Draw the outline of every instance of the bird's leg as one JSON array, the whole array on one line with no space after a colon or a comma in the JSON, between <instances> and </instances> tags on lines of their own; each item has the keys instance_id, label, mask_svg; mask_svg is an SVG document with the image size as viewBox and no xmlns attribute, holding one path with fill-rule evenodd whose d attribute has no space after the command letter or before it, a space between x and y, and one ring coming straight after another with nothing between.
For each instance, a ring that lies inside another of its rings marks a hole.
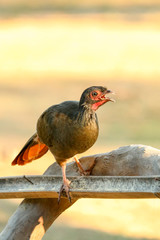
<instances>
[{"instance_id":1,"label":"bird's leg","mask_svg":"<svg viewBox=\"0 0 160 240\"><path fill-rule=\"evenodd\" d=\"M92 169L84 170L79 160L75 155L74 158L74 159L77 164L78 167L81 174L85 176L90 175Z\"/></svg>"},{"instance_id":2,"label":"bird's leg","mask_svg":"<svg viewBox=\"0 0 160 240\"><path fill-rule=\"evenodd\" d=\"M69 188L70 182L66 177L66 164L62 164L61 166L63 179L63 183L60 189L58 200L58 204L60 201L60 199L63 191L65 191L66 194L68 199L69 199L70 203L71 202L71 198L69 192L70 186Z\"/></svg>"},{"instance_id":3,"label":"bird's leg","mask_svg":"<svg viewBox=\"0 0 160 240\"><path fill-rule=\"evenodd\" d=\"M84 172L85 174L85 171L82 166L79 160L75 155L74 158L74 159L80 171L80 172L85 175Z\"/></svg>"}]
</instances>

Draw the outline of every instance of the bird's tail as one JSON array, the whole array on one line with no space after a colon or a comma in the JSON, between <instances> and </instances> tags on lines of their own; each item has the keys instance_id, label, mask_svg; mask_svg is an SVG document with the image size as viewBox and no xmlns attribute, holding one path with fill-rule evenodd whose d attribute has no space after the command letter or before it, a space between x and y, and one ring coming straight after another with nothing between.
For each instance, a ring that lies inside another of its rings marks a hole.
<instances>
[{"instance_id":1,"label":"bird's tail","mask_svg":"<svg viewBox=\"0 0 160 240\"><path fill-rule=\"evenodd\" d=\"M16 164L20 165L24 165L30 162L39 158L45 154L48 150L48 147L40 141L37 135L37 133L35 133L27 142L24 146L20 152L13 161L12 164L12 165L16 165Z\"/></svg>"}]
</instances>

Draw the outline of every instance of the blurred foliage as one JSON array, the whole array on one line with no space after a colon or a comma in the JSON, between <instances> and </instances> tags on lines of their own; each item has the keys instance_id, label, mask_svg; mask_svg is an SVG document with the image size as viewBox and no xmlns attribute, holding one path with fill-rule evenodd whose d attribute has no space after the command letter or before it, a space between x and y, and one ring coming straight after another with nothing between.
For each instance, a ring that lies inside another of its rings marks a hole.
<instances>
[{"instance_id":1,"label":"blurred foliage","mask_svg":"<svg viewBox=\"0 0 160 240\"><path fill-rule=\"evenodd\" d=\"M158 0L150 1L141 0L141 1L136 0L132 0L127 2L126 0L118 0L114 1L108 0L109 1L102 0L98 1L98 0L89 1L91 0L82 1L78 1L68 0L70 1L62 0L57 0L53 1L49 0L45 1L40 0L40 1L14 0L15 1L10 0L4 1L6 0L2 0L0 3L0 15L3 16L12 16L24 14L42 13L43 12L48 13L60 11L62 12L75 13L89 13L98 12L102 13L107 12L118 12L129 13L153 11L158 11L156 10L160 9L160 4Z\"/></svg>"}]
</instances>

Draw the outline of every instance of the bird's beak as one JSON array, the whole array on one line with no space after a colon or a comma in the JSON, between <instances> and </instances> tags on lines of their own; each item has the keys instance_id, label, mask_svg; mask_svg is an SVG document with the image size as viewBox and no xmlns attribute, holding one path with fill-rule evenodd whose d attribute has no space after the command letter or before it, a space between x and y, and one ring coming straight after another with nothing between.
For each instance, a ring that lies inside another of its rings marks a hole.
<instances>
[{"instance_id":1,"label":"bird's beak","mask_svg":"<svg viewBox=\"0 0 160 240\"><path fill-rule=\"evenodd\" d=\"M106 91L107 95L108 93L115 94L113 91L109 90Z\"/></svg>"},{"instance_id":2,"label":"bird's beak","mask_svg":"<svg viewBox=\"0 0 160 240\"><path fill-rule=\"evenodd\" d=\"M111 102L115 102L115 100L111 98L107 97L106 98L106 94L114 94L116 93L110 90L107 90L104 95L106 100L106 102L111 101Z\"/></svg>"}]
</instances>

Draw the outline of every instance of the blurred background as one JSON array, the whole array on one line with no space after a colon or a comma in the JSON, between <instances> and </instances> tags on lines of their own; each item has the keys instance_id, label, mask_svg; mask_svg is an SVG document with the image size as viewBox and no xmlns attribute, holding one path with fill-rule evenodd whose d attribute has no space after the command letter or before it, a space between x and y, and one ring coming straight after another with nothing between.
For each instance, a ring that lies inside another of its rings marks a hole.
<instances>
[{"instance_id":1,"label":"blurred background","mask_svg":"<svg viewBox=\"0 0 160 240\"><path fill-rule=\"evenodd\" d=\"M100 108L97 113L99 118L100 132L98 140L94 146L88 151L84 155L110 151L124 145L135 144L144 144L159 148L160 128L160 28L160 0L117 0L113 1L97 0L68 1L64 0L29 1L25 0L0 0L0 170L0 176L8 176L30 174L42 174L48 166L53 163L54 158L48 153L41 159L23 167L11 167L10 163L30 136L35 132L36 122L40 114L49 106L65 100L79 100L81 94L84 89L92 85L103 85L116 92L116 103L109 103ZM104 239L160 239L159 221L160 209L160 200L111 200L88 199L80 200L58 218L54 226L47 233L43 239L49 240L53 238L57 240L68 238L77 240ZM0 200L0 229L1 231L21 200Z\"/></svg>"}]
</instances>

